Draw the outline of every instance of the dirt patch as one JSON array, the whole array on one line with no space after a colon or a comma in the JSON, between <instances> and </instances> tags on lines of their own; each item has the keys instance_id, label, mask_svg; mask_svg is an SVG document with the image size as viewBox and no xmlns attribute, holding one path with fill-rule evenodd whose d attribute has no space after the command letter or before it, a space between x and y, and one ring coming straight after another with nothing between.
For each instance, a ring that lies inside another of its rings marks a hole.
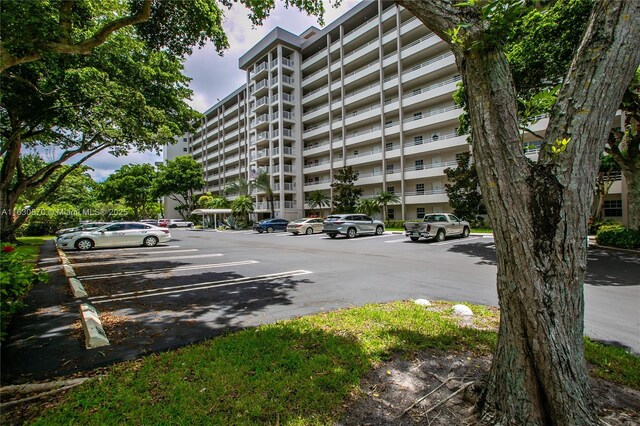
<instances>
[{"instance_id":1,"label":"dirt patch","mask_svg":"<svg viewBox=\"0 0 640 426\"><path fill-rule=\"evenodd\" d=\"M432 426L473 425L478 424L478 418L474 408L477 398L477 385L488 371L491 363L491 356L479 356L466 352L454 353L448 352L426 351L411 359L398 358L378 366L362 380L360 393L356 395L343 407L346 414L339 424L344 425L380 426L399 425L428 425ZM640 425L640 392L599 379L592 379L592 390L600 418L606 425Z\"/></svg>"}]
</instances>

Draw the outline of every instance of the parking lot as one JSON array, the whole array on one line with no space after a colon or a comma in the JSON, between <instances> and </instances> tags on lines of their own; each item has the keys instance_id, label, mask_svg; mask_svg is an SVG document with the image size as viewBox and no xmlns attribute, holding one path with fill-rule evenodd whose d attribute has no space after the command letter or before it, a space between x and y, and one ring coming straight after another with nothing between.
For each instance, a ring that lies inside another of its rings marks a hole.
<instances>
[{"instance_id":1,"label":"parking lot","mask_svg":"<svg viewBox=\"0 0 640 426\"><path fill-rule=\"evenodd\" d=\"M171 229L173 241L158 246L95 250L85 252L67 251L67 256L88 295L88 301L97 309L111 345L91 350L84 349L81 334L73 324L61 334L70 334L65 341L64 359L58 362L71 370L136 358L143 354L181 346L233 330L302 315L374 302L419 298L456 300L497 306L495 283L496 270L493 238L489 236L471 236L465 239L454 238L443 242L412 242L401 234L331 239L323 234L293 236L283 232L257 234L252 231L215 232ZM600 339L623 342L640 352L637 334L640 324L637 308L640 297L637 275L640 265L638 256L595 251L590 251L589 275L586 288L587 310L586 333ZM73 312L78 302L67 302Z\"/></svg>"}]
</instances>

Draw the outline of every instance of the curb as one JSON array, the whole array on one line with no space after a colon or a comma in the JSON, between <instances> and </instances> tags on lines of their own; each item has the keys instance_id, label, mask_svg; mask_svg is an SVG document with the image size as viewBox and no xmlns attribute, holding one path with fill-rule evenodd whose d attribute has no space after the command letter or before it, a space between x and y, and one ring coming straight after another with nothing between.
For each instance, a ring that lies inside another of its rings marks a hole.
<instances>
[{"instance_id":1,"label":"curb","mask_svg":"<svg viewBox=\"0 0 640 426\"><path fill-rule=\"evenodd\" d=\"M99 313L94 307L87 303L84 303L79 306L82 326L85 337L85 345L86 349L90 349L110 345L109 341L99 318ZM56 248L62 263L64 273L68 280L72 293L75 298L87 298L88 294L77 277L64 251L56 244Z\"/></svg>"},{"instance_id":2,"label":"curb","mask_svg":"<svg viewBox=\"0 0 640 426\"><path fill-rule=\"evenodd\" d=\"M85 336L85 345L87 349L95 348L110 345L110 344L103 327L100 321L98 311L92 306L86 303L80 304L80 314Z\"/></svg>"},{"instance_id":3,"label":"curb","mask_svg":"<svg viewBox=\"0 0 640 426\"><path fill-rule=\"evenodd\" d=\"M589 244L589 248L593 248L606 250L613 251L617 251L625 253L634 254L640 255L640 250L636 249L629 249L614 247L599 245L598 244L594 242L590 242Z\"/></svg>"}]
</instances>

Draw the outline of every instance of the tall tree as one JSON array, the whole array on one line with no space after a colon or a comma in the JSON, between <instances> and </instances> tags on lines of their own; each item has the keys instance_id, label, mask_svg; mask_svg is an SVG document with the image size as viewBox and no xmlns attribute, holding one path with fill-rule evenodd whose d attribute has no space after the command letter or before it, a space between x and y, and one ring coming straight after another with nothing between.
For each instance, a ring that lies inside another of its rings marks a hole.
<instances>
[{"instance_id":1,"label":"tall tree","mask_svg":"<svg viewBox=\"0 0 640 426\"><path fill-rule=\"evenodd\" d=\"M471 152L465 152L458 155L456 168L446 168L444 172L450 183L445 184L445 188L450 204L456 216L465 220L475 221L483 208L482 201L482 196L479 190L479 183L478 176L475 164L471 162Z\"/></svg>"},{"instance_id":2,"label":"tall tree","mask_svg":"<svg viewBox=\"0 0 640 426\"><path fill-rule=\"evenodd\" d=\"M311 209L320 208L320 214L322 217L322 211L324 207L329 207L331 204L331 200L328 194L319 190L317 190L310 193L308 200L309 208Z\"/></svg>"},{"instance_id":3,"label":"tall tree","mask_svg":"<svg viewBox=\"0 0 640 426\"><path fill-rule=\"evenodd\" d=\"M70 0L54 2L11 0L4 0L1 9L2 27L2 41L0 45L0 72L17 65L38 61L48 55L89 55L118 31L135 28L138 36L150 47L156 50L164 50L173 55L182 56L190 54L194 45L203 46L207 40L212 40L219 52L228 46L227 38L222 28L223 12L219 6L230 8L235 1L229 0L204 0L187 2L180 0L120 0L116 2L89 2ZM273 1L240 0L250 11L249 16L254 25L260 25L276 5ZM323 4L320 0L285 0L285 4L321 17L324 11Z\"/></svg>"},{"instance_id":4,"label":"tall tree","mask_svg":"<svg viewBox=\"0 0 640 426\"><path fill-rule=\"evenodd\" d=\"M172 58L165 52L152 52L130 34L118 33L87 57L65 56L61 58L49 56L36 62L19 65L0 75L0 79L3 89L0 95L0 149L3 159L0 175L0 202L5 210L13 210L18 198L25 192L44 186L48 189L31 201L35 207L60 186L66 177L91 157L103 151L122 156L132 150L157 150L162 144L173 142L173 136L189 129L191 120L199 115L183 101L191 92L186 86L188 79L181 74L182 66L176 58ZM22 162L20 154L23 148L47 149L55 155L54 160L46 163L36 170L27 171ZM11 240L15 231L24 221L25 217L18 217L14 224L11 216L2 215L1 240Z\"/></svg>"},{"instance_id":5,"label":"tall tree","mask_svg":"<svg viewBox=\"0 0 640 426\"><path fill-rule=\"evenodd\" d=\"M355 173L350 165L345 168L338 170L331 185L333 192L333 203L335 212L340 213L344 213L353 212L356 206L357 202L363 191L361 188L356 188L355 183L358 179L357 173Z\"/></svg>"},{"instance_id":6,"label":"tall tree","mask_svg":"<svg viewBox=\"0 0 640 426\"><path fill-rule=\"evenodd\" d=\"M596 0L586 29L557 95L537 162L530 161L523 152L517 112L517 94L504 47L511 25L527 12L526 3L518 1L471 1L460 4L442 0L396 0L451 46L465 88L473 141L473 154L477 165L481 188L494 229L498 269L497 280L501 316L497 346L481 403L483 424L534 424L581 425L598 423L589 388L583 345L584 309L583 285L585 276L587 223L600 156L605 147L615 113L640 61L640 2Z\"/></svg>"},{"instance_id":7,"label":"tall tree","mask_svg":"<svg viewBox=\"0 0 640 426\"><path fill-rule=\"evenodd\" d=\"M235 180L230 182L225 186L224 191L225 194L246 195L250 195L251 189L251 184L248 180L241 178Z\"/></svg>"},{"instance_id":8,"label":"tall tree","mask_svg":"<svg viewBox=\"0 0 640 426\"><path fill-rule=\"evenodd\" d=\"M387 206L390 204L398 204L401 200L399 196L393 192L384 191L375 196L375 201L382 207L383 221L387 220L386 219L387 211Z\"/></svg>"},{"instance_id":9,"label":"tall tree","mask_svg":"<svg viewBox=\"0 0 640 426\"><path fill-rule=\"evenodd\" d=\"M166 196L176 201L178 205L175 208L184 219L188 218L192 211L196 209L197 205L196 193L203 189L205 184L202 166L198 163L190 156L177 156L174 160L170 160L159 166L158 172L154 187L156 196Z\"/></svg>"},{"instance_id":10,"label":"tall tree","mask_svg":"<svg viewBox=\"0 0 640 426\"><path fill-rule=\"evenodd\" d=\"M236 2L229 0L204 0L185 2L181 0L124 0L95 2L74 0L50 1L4 0L0 9L0 86L0 154L4 159L0 173L0 206L7 211L13 211L20 194L50 181L54 187L64 179L64 173L52 176L64 164L72 164L65 172L69 173L93 156L105 150L119 156L136 149L141 151L157 149L164 144L174 142L174 136L185 133L198 115L183 101L192 94L187 85L189 79L182 75L182 61L195 45L201 46L211 39L220 53L228 44L222 26L223 15L220 6L230 7ZM31 175L25 175L20 160L22 149L36 146L55 147L60 157ZM275 6L273 1L239 0L248 7L251 21L258 26ZM0 240L15 240L14 231L27 219L22 215L13 223L13 214L1 215ZM285 4L321 17L324 11L322 0L285 0ZM35 198L34 205L44 201Z\"/></svg>"},{"instance_id":11,"label":"tall tree","mask_svg":"<svg viewBox=\"0 0 640 426\"><path fill-rule=\"evenodd\" d=\"M271 177L269 173L265 170L261 170L256 177L255 181L253 182L254 186L265 193L270 207L271 213L271 217L274 218L275 216L274 201L275 196L271 184Z\"/></svg>"},{"instance_id":12,"label":"tall tree","mask_svg":"<svg viewBox=\"0 0 640 426\"><path fill-rule=\"evenodd\" d=\"M154 194L152 189L155 180L156 172L153 166L149 164L138 164L134 165L125 165L118 169L99 185L100 198L104 201L109 202L123 200L124 204L132 210L134 220L140 220L141 218L148 217L148 206L154 202Z\"/></svg>"}]
</instances>

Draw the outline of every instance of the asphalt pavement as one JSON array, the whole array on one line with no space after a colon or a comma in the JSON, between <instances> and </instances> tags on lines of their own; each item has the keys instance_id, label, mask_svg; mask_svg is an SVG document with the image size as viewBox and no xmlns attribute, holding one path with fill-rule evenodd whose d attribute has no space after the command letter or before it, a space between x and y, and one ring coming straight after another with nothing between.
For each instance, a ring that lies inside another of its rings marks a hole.
<instances>
[{"instance_id":1,"label":"asphalt pavement","mask_svg":"<svg viewBox=\"0 0 640 426\"><path fill-rule=\"evenodd\" d=\"M91 369L204 340L223 333L292 317L369 303L418 298L451 300L496 306L498 301L495 286L496 263L493 238L479 235L441 242L411 242L402 235L387 233L381 236L331 239L324 235L294 236L285 233L259 234L252 232L219 232L172 230L173 241L154 248L141 247L80 252L67 251L67 256L88 294L87 300L73 300L53 243L48 241L42 249L40 265L51 273L49 283L35 287L26 300L27 307L12 321L9 338L2 346L2 384L48 379ZM590 249L585 291L585 333L595 339L625 345L640 354L640 258L638 254L595 249ZM79 303L88 301L98 310L111 345L86 350L79 318Z\"/></svg>"}]
</instances>

